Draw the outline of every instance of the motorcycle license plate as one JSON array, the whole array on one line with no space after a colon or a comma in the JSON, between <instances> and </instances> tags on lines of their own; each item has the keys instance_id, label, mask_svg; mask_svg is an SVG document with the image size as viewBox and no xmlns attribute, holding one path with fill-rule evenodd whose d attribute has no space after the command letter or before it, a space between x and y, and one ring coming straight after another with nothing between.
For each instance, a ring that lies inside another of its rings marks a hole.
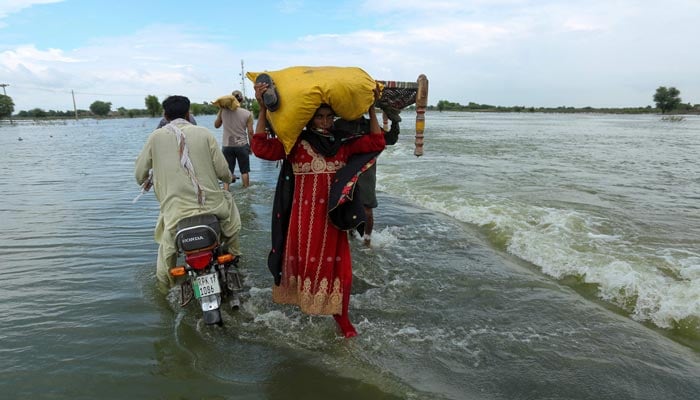
<instances>
[{"instance_id":1,"label":"motorcycle license plate","mask_svg":"<svg viewBox=\"0 0 700 400\"><path fill-rule=\"evenodd\" d=\"M195 297L199 299L200 297L216 294L221 292L219 281L216 273L209 274L200 276L199 275L196 279L193 286Z\"/></svg>"}]
</instances>

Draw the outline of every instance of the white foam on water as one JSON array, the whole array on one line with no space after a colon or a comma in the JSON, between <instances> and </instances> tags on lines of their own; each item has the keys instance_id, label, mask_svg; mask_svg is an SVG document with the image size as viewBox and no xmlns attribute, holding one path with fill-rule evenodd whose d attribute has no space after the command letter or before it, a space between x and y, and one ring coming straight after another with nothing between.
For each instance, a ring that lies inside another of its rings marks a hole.
<instances>
[{"instance_id":1,"label":"white foam on water","mask_svg":"<svg viewBox=\"0 0 700 400\"><path fill-rule=\"evenodd\" d=\"M410 353L422 354L428 351L436 356L440 357L454 370L458 370L450 360L458 361L462 366L467 359L476 368L484 359L484 343L499 341L509 343L516 347L552 341L558 341L560 337L576 336L577 332L569 327L563 327L546 333L533 327L523 327L519 328L509 327L505 329L501 326L457 326L417 325L413 324L397 325L397 321L377 321L373 324L368 324L363 321L357 326L362 328L362 334L374 337L381 337L380 343L387 343L396 348ZM588 331L584 326L579 329Z\"/></svg>"},{"instance_id":2,"label":"white foam on water","mask_svg":"<svg viewBox=\"0 0 700 400\"><path fill-rule=\"evenodd\" d=\"M671 328L674 322L700 317L700 281L687 280L680 277L671 276L660 269L653 254L645 254L643 249L614 235L589 234L597 229L596 223L582 213L552 209L546 214L542 224L531 226L518 226L507 245L509 252L540 267L543 272L558 279L568 276L579 276L584 282L598 285L599 297L628 311L635 320L650 321L661 328Z\"/></svg>"},{"instance_id":3,"label":"white foam on water","mask_svg":"<svg viewBox=\"0 0 700 400\"><path fill-rule=\"evenodd\" d=\"M685 279L694 280L700 279L700 254L695 253L688 251L683 251L676 249L664 249L659 252L658 256L664 260L669 266L677 266L677 274Z\"/></svg>"},{"instance_id":4,"label":"white foam on water","mask_svg":"<svg viewBox=\"0 0 700 400\"><path fill-rule=\"evenodd\" d=\"M688 265L690 266L685 267L681 270L680 274L683 278L691 280L700 280L700 261L699 259L698 264Z\"/></svg>"},{"instance_id":5,"label":"white foam on water","mask_svg":"<svg viewBox=\"0 0 700 400\"><path fill-rule=\"evenodd\" d=\"M423 194L407 194L410 200L425 208L449 215L461 221L489 228L497 236L505 239L508 252L536 265L546 274L558 279L571 276L580 278L584 283L597 284L600 298L616 305L629 312L632 318L639 321L650 321L661 328L670 328L676 323L690 319L700 319L700 254L674 249L665 249L660 254L635 242L634 233L618 232L622 228L616 226L616 232L609 232L610 226L616 224L601 217L582 211L527 205L504 199L466 199L456 196L442 199Z\"/></svg>"},{"instance_id":6,"label":"white foam on water","mask_svg":"<svg viewBox=\"0 0 700 400\"><path fill-rule=\"evenodd\" d=\"M255 323L261 323L268 327L277 326L281 324L289 326L295 325L299 321L295 321L286 314L281 311L277 310L271 310L267 312L255 315L254 320Z\"/></svg>"},{"instance_id":7,"label":"white foam on water","mask_svg":"<svg viewBox=\"0 0 700 400\"><path fill-rule=\"evenodd\" d=\"M416 337L420 335L420 330L412 326L402 327L397 333L392 336L404 335Z\"/></svg>"},{"instance_id":8,"label":"white foam on water","mask_svg":"<svg viewBox=\"0 0 700 400\"><path fill-rule=\"evenodd\" d=\"M398 244L399 240L398 235L397 237L398 227L389 226L379 230L375 230L371 235L371 247L382 248L391 248Z\"/></svg>"}]
</instances>

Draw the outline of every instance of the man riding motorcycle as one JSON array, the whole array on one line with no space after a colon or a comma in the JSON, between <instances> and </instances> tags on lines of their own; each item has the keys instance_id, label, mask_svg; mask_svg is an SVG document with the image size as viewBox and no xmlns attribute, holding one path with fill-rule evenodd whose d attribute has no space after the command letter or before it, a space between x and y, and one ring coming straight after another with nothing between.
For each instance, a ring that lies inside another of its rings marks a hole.
<instances>
[{"instance_id":1,"label":"man riding motorcycle","mask_svg":"<svg viewBox=\"0 0 700 400\"><path fill-rule=\"evenodd\" d=\"M175 238L178 221L188 217L205 214L212 214L218 218L221 229L221 242L224 249L236 257L241 254L238 236L241 226L239 213L231 193L221 189L219 182L231 183L232 179L227 163L216 140L209 130L203 127L192 125L189 121L190 100L183 96L171 96L163 101L164 116L170 122L163 127L155 130L149 137L136 161L135 168L135 179L146 191L152 185L160 205L160 212L155 229L154 237L159 246L156 273L158 281L169 286L176 283L168 270L176 265L177 249Z\"/></svg>"}]
</instances>

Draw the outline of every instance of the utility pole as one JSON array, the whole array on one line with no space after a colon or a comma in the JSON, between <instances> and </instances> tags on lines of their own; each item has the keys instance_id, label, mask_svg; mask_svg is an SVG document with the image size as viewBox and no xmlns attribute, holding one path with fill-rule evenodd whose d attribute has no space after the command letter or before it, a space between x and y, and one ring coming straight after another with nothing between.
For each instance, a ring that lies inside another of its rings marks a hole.
<instances>
[{"instance_id":1,"label":"utility pole","mask_svg":"<svg viewBox=\"0 0 700 400\"><path fill-rule=\"evenodd\" d=\"M74 92L75 91L71 90L72 97L74 109L75 116L75 120L78 121L78 115L76 105L75 99Z\"/></svg>"},{"instance_id":2,"label":"utility pole","mask_svg":"<svg viewBox=\"0 0 700 400\"><path fill-rule=\"evenodd\" d=\"M0 85L3 88L3 92L5 96L7 96L5 87L9 86L9 84L3 84L5 83L1 84ZM10 119L10 123L13 124L12 116L12 112L10 112L9 119Z\"/></svg>"},{"instance_id":3,"label":"utility pole","mask_svg":"<svg viewBox=\"0 0 700 400\"><path fill-rule=\"evenodd\" d=\"M245 60L241 59L241 74L240 72L241 80L241 89L243 96L244 100L246 103L246 108L250 108L247 97L246 98L245 83L245 76L244 65L244 61Z\"/></svg>"}]
</instances>

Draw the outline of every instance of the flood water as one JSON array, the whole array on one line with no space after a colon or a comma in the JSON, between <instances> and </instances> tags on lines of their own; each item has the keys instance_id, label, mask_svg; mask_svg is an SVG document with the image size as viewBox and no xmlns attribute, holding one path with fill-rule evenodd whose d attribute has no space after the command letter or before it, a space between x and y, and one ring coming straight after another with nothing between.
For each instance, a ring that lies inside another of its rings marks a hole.
<instances>
[{"instance_id":1,"label":"flood water","mask_svg":"<svg viewBox=\"0 0 700 400\"><path fill-rule=\"evenodd\" d=\"M251 158L251 188L232 187L242 217L243 271L247 293L241 311L224 311L225 328L203 326L196 305L179 308L177 290L162 294L155 286L156 245L152 235L159 208L152 192L132 203L139 190L133 176L134 160L158 118L0 125L1 251L0 310L0 391L7 398L74 399L297 399L696 399L700 393L700 202L700 118L691 115L681 122L662 122L658 116L437 113L427 114L425 156L413 157L413 114L405 114L400 141L380 155L378 169L379 204L371 249L353 240L354 281L350 312L360 336L348 340L341 338L331 317L310 317L271 301L272 278L266 268L271 204L278 170L276 164ZM213 116L196 117L220 139L222 130L213 130Z\"/></svg>"}]
</instances>

